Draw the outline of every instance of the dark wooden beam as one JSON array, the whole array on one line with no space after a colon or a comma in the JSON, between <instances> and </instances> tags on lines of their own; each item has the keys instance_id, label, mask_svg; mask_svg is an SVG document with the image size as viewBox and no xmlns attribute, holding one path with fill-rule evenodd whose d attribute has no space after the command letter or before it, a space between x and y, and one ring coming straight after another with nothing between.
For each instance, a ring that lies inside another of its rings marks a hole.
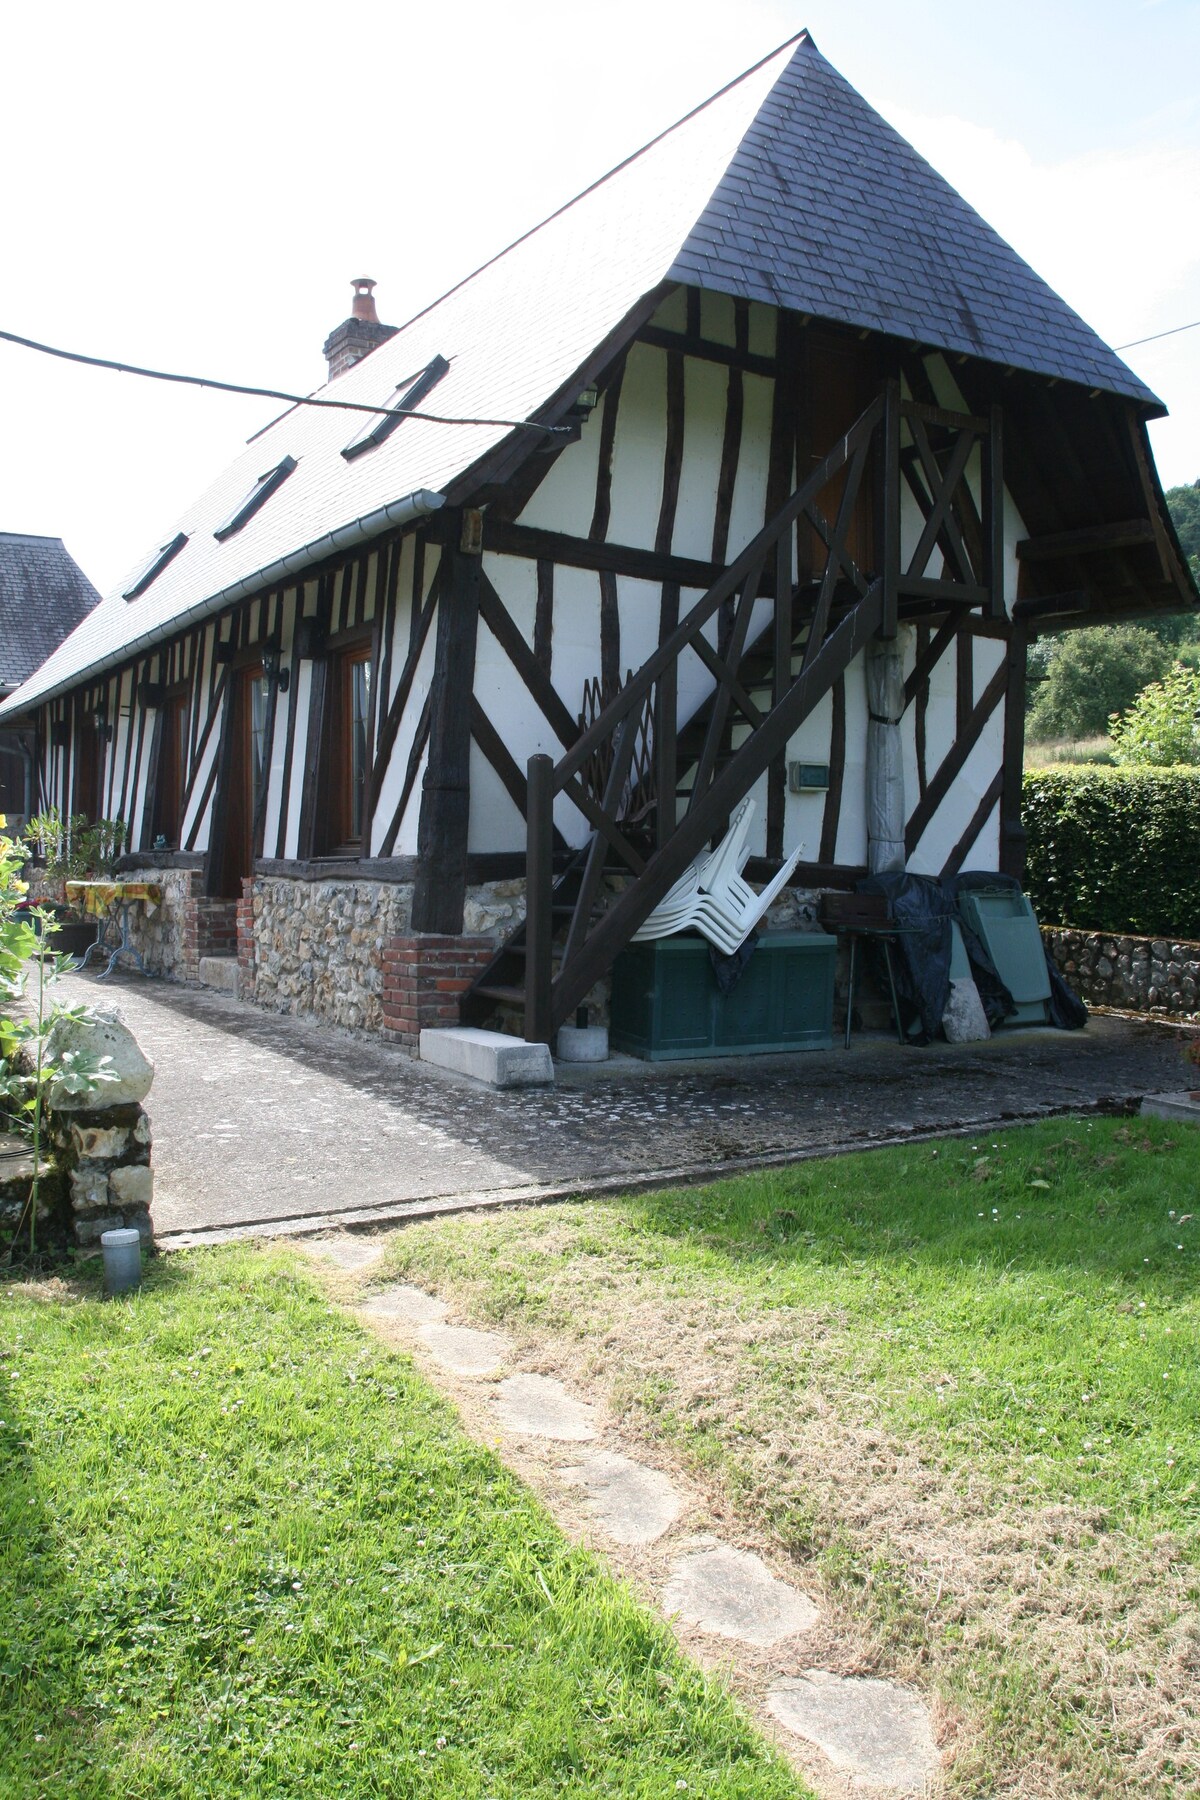
<instances>
[{"instance_id":1,"label":"dark wooden beam","mask_svg":"<svg viewBox=\"0 0 1200 1800\"><path fill-rule=\"evenodd\" d=\"M1156 535L1150 519L1133 519L1102 526L1092 526L1021 540L1016 547L1016 554L1021 561L1040 561L1064 557L1089 554L1156 542Z\"/></svg>"},{"instance_id":2,"label":"dark wooden beam","mask_svg":"<svg viewBox=\"0 0 1200 1800\"><path fill-rule=\"evenodd\" d=\"M720 565L619 544L595 542L539 528L493 520L489 513L484 524L484 550L536 560L542 558L557 564L600 572L607 571L653 582L677 581L681 586L707 590L723 571Z\"/></svg>"},{"instance_id":3,"label":"dark wooden beam","mask_svg":"<svg viewBox=\"0 0 1200 1800\"><path fill-rule=\"evenodd\" d=\"M473 692L482 571L480 555L451 547L446 548L430 704L430 739L418 830L418 873L413 896L412 931L460 934L465 897L469 821L471 720L466 698Z\"/></svg>"},{"instance_id":4,"label":"dark wooden beam","mask_svg":"<svg viewBox=\"0 0 1200 1800\"><path fill-rule=\"evenodd\" d=\"M479 615L513 665L537 706L564 747L569 748L578 740L580 733L579 723L571 714L512 618L486 574L481 572L478 601Z\"/></svg>"},{"instance_id":5,"label":"dark wooden beam","mask_svg":"<svg viewBox=\"0 0 1200 1800\"><path fill-rule=\"evenodd\" d=\"M747 372L770 378L774 376L776 368L774 357L757 354L735 346L727 346L716 341L686 332L679 332L653 325L646 325L638 332L636 341L669 351L673 351L705 361L720 364L741 372Z\"/></svg>"}]
</instances>

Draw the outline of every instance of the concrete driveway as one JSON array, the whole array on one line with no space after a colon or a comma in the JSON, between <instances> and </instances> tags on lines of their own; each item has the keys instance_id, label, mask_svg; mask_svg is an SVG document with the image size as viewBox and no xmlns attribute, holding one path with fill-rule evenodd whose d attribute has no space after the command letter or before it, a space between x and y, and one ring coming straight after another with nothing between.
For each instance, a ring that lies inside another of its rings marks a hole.
<instances>
[{"instance_id":1,"label":"concrete driveway","mask_svg":"<svg viewBox=\"0 0 1200 1800\"><path fill-rule=\"evenodd\" d=\"M157 1067L148 1105L154 1130L155 1222L161 1241L180 1244L248 1230L292 1232L475 1205L665 1183L918 1132L990 1125L1060 1111L1125 1105L1144 1094L1180 1086L1179 1041L1173 1029L1114 1018L1095 1018L1084 1033L1026 1031L1001 1034L984 1045L903 1049L889 1038L863 1036L846 1051L663 1066L620 1060L595 1068L562 1069L555 1088L496 1094L421 1064L398 1049L303 1020L268 1013L223 995L131 976L74 975L63 981L64 997L118 1010Z\"/></svg>"}]
</instances>

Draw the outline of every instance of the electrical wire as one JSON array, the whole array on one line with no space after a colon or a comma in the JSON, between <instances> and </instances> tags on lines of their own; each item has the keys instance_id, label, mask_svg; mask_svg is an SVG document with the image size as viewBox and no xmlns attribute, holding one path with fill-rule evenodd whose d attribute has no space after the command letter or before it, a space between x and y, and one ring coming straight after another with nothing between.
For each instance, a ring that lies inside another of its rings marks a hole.
<instances>
[{"instance_id":1,"label":"electrical wire","mask_svg":"<svg viewBox=\"0 0 1200 1800\"><path fill-rule=\"evenodd\" d=\"M1126 350L1164 338L1197 328L1200 324L1199 320L1118 346L1113 347L1119 351Z\"/></svg>"},{"instance_id":2,"label":"electrical wire","mask_svg":"<svg viewBox=\"0 0 1200 1800\"><path fill-rule=\"evenodd\" d=\"M570 426L554 426L504 419L448 417L413 409L396 408L295 394L263 387L243 385L210 378L169 372L109 360L59 348L0 329L0 339L34 351L71 362L152 379L256 397L275 399L299 406L348 410L376 415L410 418L439 424L492 427L535 431L545 434L562 434L570 431Z\"/></svg>"}]
</instances>

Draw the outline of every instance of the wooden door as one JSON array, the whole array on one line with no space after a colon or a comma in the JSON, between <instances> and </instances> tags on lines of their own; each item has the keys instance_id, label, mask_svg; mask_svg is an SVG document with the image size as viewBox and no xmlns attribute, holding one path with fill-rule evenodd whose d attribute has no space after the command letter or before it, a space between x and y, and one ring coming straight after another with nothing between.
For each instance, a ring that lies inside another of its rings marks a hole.
<instances>
[{"instance_id":1,"label":"wooden door","mask_svg":"<svg viewBox=\"0 0 1200 1800\"><path fill-rule=\"evenodd\" d=\"M213 893L226 898L241 898L243 879L251 874L255 854L254 831L258 803L266 773L266 730L268 687L260 662L232 671L224 803L214 821L214 831L219 836Z\"/></svg>"}]
</instances>

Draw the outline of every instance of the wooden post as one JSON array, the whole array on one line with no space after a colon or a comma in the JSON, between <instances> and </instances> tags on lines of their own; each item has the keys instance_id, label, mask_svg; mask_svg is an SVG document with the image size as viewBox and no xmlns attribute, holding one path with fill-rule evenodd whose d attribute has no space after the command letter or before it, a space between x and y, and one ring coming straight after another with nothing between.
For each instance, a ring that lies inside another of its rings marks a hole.
<instances>
[{"instance_id":1,"label":"wooden post","mask_svg":"<svg viewBox=\"0 0 1200 1800\"><path fill-rule=\"evenodd\" d=\"M525 1040L550 1044L552 1037L553 825L554 763L548 754L534 754L527 764L526 971Z\"/></svg>"},{"instance_id":2,"label":"wooden post","mask_svg":"<svg viewBox=\"0 0 1200 1800\"><path fill-rule=\"evenodd\" d=\"M466 883L470 796L471 697L473 693L482 560L478 549L459 546L444 551L444 576L440 591L434 669L431 688L428 760L423 783L418 835L418 865L413 898L412 931L456 935L462 931ZM462 544L473 544L477 539L464 529Z\"/></svg>"},{"instance_id":3,"label":"wooden post","mask_svg":"<svg viewBox=\"0 0 1200 1800\"><path fill-rule=\"evenodd\" d=\"M883 464L881 548L882 608L879 635L886 639L896 638L898 629L898 590L901 550L900 428L901 420L901 395L899 382L894 378L885 382L883 432Z\"/></svg>"},{"instance_id":4,"label":"wooden post","mask_svg":"<svg viewBox=\"0 0 1200 1800\"><path fill-rule=\"evenodd\" d=\"M989 614L994 619L1006 618L1004 589L1005 573L1002 408L994 403L990 409L990 425L985 468L987 522L986 545L987 567L984 574L989 586Z\"/></svg>"}]
</instances>

